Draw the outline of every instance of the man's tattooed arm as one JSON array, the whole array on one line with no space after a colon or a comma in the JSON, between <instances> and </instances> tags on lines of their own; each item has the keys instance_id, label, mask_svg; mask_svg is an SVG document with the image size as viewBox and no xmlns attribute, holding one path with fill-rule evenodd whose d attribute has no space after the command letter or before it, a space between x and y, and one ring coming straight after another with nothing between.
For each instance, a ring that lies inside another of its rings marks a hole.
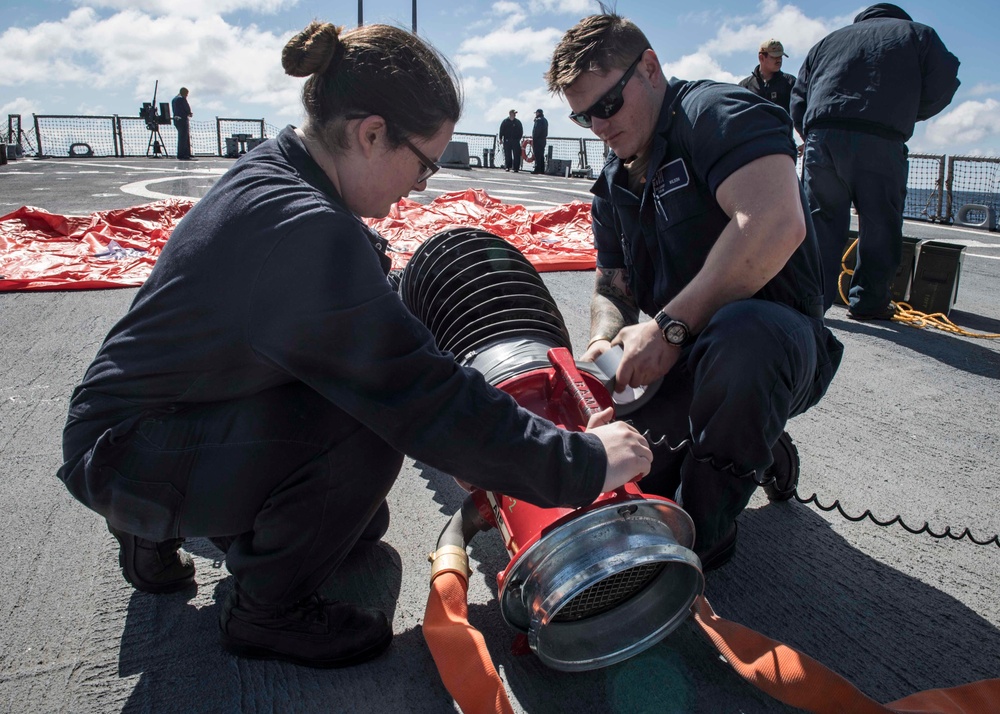
<instances>
[{"instance_id":1,"label":"man's tattooed arm","mask_svg":"<svg viewBox=\"0 0 1000 714\"><path fill-rule=\"evenodd\" d=\"M591 342L601 339L612 340L624 326L638 323L638 308L630 290L624 269L619 268L611 269L598 267L596 270L594 291L591 303Z\"/></svg>"}]
</instances>

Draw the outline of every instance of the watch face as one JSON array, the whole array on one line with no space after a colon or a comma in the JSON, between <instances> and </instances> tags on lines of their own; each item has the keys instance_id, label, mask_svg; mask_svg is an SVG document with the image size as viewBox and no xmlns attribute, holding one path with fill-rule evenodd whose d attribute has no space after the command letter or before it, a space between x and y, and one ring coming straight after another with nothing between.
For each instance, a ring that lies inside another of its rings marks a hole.
<instances>
[{"instance_id":1,"label":"watch face","mask_svg":"<svg viewBox=\"0 0 1000 714\"><path fill-rule=\"evenodd\" d=\"M688 332L685 326L676 322L674 322L667 326L665 333L666 338L669 343L677 345L683 344L686 341Z\"/></svg>"}]
</instances>

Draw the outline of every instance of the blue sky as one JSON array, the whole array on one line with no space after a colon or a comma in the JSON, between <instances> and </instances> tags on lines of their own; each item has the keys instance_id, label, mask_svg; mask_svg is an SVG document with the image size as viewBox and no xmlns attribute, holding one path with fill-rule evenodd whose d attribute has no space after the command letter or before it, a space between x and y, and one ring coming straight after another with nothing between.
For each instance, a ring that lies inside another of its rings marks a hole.
<instances>
[{"instance_id":1,"label":"blue sky","mask_svg":"<svg viewBox=\"0 0 1000 714\"><path fill-rule=\"evenodd\" d=\"M275 125L300 122L299 81L282 74L279 51L287 39L314 18L354 27L358 20L358 0L4 0L0 25L0 119L17 112L28 122L31 114L134 114L159 80L159 100L169 100L181 85L189 87L196 120L216 117L262 118ZM595 0L418 0L417 31L454 62L465 84L466 104L459 131L493 134L511 107L527 125L538 107L550 118L550 136L588 136L566 118L566 104L546 91L541 77L562 31L598 8ZM809 48L831 30L848 24L865 5L841 0L760 1L708 0L681 4L666 0L617 0L617 11L633 20L647 33L668 75L738 82L756 65L756 49L763 38L780 38L789 54L784 70L795 74ZM962 85L952 104L938 117L920 125L910 144L910 151L1000 156L1000 54L997 50L998 3L979 0L945 3L935 0L900 0L899 4L917 21L933 26L961 62ZM364 0L364 21L412 27L412 0Z\"/></svg>"}]
</instances>

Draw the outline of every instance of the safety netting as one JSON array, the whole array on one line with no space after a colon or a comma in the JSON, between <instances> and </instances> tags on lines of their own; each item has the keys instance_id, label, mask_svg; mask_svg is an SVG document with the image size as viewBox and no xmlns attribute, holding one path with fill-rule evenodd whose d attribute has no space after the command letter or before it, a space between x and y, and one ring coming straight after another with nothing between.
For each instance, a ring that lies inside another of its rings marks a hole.
<instances>
[{"instance_id":1,"label":"safety netting","mask_svg":"<svg viewBox=\"0 0 1000 714\"><path fill-rule=\"evenodd\" d=\"M194 204L189 200L169 199L131 208L97 212L88 216L65 216L26 206L0 217L0 291L68 290L139 286L144 282L175 226ZM386 218L367 222L388 240L394 269L402 268L422 241L443 230L464 226L490 231L516 246L540 272L591 269L595 264L588 203L577 201L534 213L519 205L506 204L478 189L441 195L426 205L403 198Z\"/></svg>"}]
</instances>

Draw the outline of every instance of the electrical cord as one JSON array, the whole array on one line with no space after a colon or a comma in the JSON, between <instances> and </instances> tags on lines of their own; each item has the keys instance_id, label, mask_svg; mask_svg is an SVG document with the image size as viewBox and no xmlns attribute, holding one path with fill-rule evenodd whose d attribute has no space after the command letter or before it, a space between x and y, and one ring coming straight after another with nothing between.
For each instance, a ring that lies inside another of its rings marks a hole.
<instances>
[{"instance_id":1,"label":"electrical cord","mask_svg":"<svg viewBox=\"0 0 1000 714\"><path fill-rule=\"evenodd\" d=\"M974 537L968 527L964 528L957 536L949 526L945 526L943 531L939 533L934 532L925 520L921 528L914 528L907 524L898 514L888 521L881 521L868 509L858 516L853 516L847 513L837 499L829 507L820 502L816 493L806 499L802 497L796 488L794 496L797 501L807 505L811 503L821 510L827 512L836 510L846 519L852 522L859 522L866 518L877 525L883 527L888 527L898 523L904 529L908 532L915 535L926 533L936 539L950 538L957 541L966 538L977 545L987 545L994 544L1000 548L1000 535L994 535L990 538L982 541Z\"/></svg>"},{"instance_id":2,"label":"electrical cord","mask_svg":"<svg viewBox=\"0 0 1000 714\"><path fill-rule=\"evenodd\" d=\"M894 311L890 319L919 329L930 327L946 332L962 336L984 339L1000 339L1000 334L994 333L977 333L962 328L954 323L943 313L924 313L914 309L908 303L890 301L889 307ZM849 300L844 290L845 283L844 276L850 277L854 274L854 270L848 267L848 258L858 245L859 239L855 239L847 249L842 257L841 267L842 271L838 279L838 291L841 299L845 305L849 304ZM850 279L845 282L850 285Z\"/></svg>"},{"instance_id":3,"label":"electrical cord","mask_svg":"<svg viewBox=\"0 0 1000 714\"><path fill-rule=\"evenodd\" d=\"M888 520L880 520L868 509L858 516L852 516L844 510L838 499L835 499L831 505L822 504L815 492L808 498L803 498L797 488L793 494L797 501L806 505L813 504L822 511L829 512L836 510L848 521L857 522L867 519L880 527L887 527L897 524L913 535L925 533L936 539L950 538L955 541L966 539L977 545L983 546L993 544L1000 548L1000 534L996 534L985 540L978 540L966 526L957 536L948 525L939 533L932 530L926 520L920 528L915 528L907 524L898 514ZM718 471L726 471L738 478L750 478L760 487L773 483L777 479L766 470L761 478L753 471L739 473L732 463L720 468L710 457L700 458L692 454L692 457L703 463L708 462ZM643 434L652 448L664 445L673 453L692 444L690 437L683 440L675 447L669 443L665 434L655 440L647 429Z\"/></svg>"}]
</instances>

